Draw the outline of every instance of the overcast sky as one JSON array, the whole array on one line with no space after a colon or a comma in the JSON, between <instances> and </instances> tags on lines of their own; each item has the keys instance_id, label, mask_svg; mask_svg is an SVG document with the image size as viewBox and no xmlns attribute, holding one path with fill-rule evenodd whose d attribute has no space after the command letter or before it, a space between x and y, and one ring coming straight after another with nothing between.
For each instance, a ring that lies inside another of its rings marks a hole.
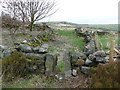
<instances>
[{"instance_id":1,"label":"overcast sky","mask_svg":"<svg viewBox=\"0 0 120 90\"><path fill-rule=\"evenodd\" d=\"M58 6L59 10L53 15L50 17L43 20L44 21L66 21L75 23L84 24L117 24L118 22L118 3L120 0L58 0Z\"/></svg>"},{"instance_id":2,"label":"overcast sky","mask_svg":"<svg viewBox=\"0 0 120 90\"><path fill-rule=\"evenodd\" d=\"M118 22L118 3L120 0L56 0L57 2L57 6L58 4L57 8L60 9L53 15L48 18L41 20L44 21L65 21L81 24L117 24ZM2 11L1 9L0 7L0 11Z\"/></svg>"}]
</instances>

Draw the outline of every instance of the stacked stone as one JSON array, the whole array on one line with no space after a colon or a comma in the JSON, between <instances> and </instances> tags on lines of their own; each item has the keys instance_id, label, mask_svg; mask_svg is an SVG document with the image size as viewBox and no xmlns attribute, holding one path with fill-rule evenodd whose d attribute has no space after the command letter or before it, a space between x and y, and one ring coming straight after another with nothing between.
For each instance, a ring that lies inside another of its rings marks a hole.
<instances>
[{"instance_id":1,"label":"stacked stone","mask_svg":"<svg viewBox=\"0 0 120 90\"><path fill-rule=\"evenodd\" d=\"M92 40L92 35L90 34L93 34L86 31L85 40L86 41L85 52L79 52L73 55L71 55L67 52L69 51L65 51L64 57L65 67L65 75L69 70L69 75L71 72L71 75L75 76L80 72L85 74L88 75L90 74L90 68L93 67L97 67L97 65L101 63L103 64L107 63L106 58L106 53L103 51L95 51L95 43L93 38ZM78 32L77 30L76 28L76 32Z\"/></svg>"},{"instance_id":2,"label":"stacked stone","mask_svg":"<svg viewBox=\"0 0 120 90\"><path fill-rule=\"evenodd\" d=\"M27 68L29 68L29 72L34 73L45 73L46 75L50 75L54 73L57 63L57 55L52 53L48 53L49 46L47 45L49 44L44 44L40 46L34 47L28 45L23 43L16 43L16 49L15 47L14 51L13 50L9 50L5 47L1 46L1 48L0 46L2 54L1 58L10 56L15 50L15 49L20 52L24 55L27 56L28 60L30 60L30 62Z\"/></svg>"},{"instance_id":3,"label":"stacked stone","mask_svg":"<svg viewBox=\"0 0 120 90\"><path fill-rule=\"evenodd\" d=\"M85 37L85 33L83 32L81 27L79 27L75 29L76 35L78 35L80 37Z\"/></svg>"}]
</instances>

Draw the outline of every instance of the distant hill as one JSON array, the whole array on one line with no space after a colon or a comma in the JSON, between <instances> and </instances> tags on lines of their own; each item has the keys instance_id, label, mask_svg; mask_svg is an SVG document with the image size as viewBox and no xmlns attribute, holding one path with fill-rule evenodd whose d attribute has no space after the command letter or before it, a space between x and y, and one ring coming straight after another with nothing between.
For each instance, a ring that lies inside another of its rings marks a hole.
<instances>
[{"instance_id":1,"label":"distant hill","mask_svg":"<svg viewBox=\"0 0 120 90\"><path fill-rule=\"evenodd\" d=\"M78 24L70 22L62 21L58 21L54 22L44 22L36 23L40 25L40 24L45 23L51 27L55 29L67 30L71 29L69 30L72 30L79 27L86 28L87 30L92 29L97 30L110 31L118 31L118 24Z\"/></svg>"}]
</instances>

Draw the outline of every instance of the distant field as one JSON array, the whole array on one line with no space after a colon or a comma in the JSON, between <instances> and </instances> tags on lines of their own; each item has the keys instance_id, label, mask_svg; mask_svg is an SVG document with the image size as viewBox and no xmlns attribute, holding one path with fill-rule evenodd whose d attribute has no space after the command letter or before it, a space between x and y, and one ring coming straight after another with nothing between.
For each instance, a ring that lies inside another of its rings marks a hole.
<instances>
[{"instance_id":1,"label":"distant field","mask_svg":"<svg viewBox=\"0 0 120 90\"><path fill-rule=\"evenodd\" d=\"M118 25L116 24L98 24L94 25L89 25L89 27L101 28L113 30L118 30Z\"/></svg>"}]
</instances>

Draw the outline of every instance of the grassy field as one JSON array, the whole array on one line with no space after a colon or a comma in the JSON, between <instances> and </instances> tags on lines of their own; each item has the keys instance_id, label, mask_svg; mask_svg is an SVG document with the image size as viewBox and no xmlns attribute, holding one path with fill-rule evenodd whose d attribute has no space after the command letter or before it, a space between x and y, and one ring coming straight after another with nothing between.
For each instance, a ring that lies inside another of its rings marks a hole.
<instances>
[{"instance_id":1,"label":"grassy field","mask_svg":"<svg viewBox=\"0 0 120 90\"><path fill-rule=\"evenodd\" d=\"M83 42L84 38L80 37L79 37L76 35L74 30L66 30L68 31L62 30L58 30L56 31L59 36L64 36L68 37L67 41L66 42L71 44L72 46L82 49L84 49L85 42Z\"/></svg>"},{"instance_id":2,"label":"grassy field","mask_svg":"<svg viewBox=\"0 0 120 90\"><path fill-rule=\"evenodd\" d=\"M83 50L84 48L85 42L83 42L84 38L79 37L75 35L75 31L71 30L64 31L62 30L58 30L56 32L59 34L57 35L64 36L70 37L69 38L67 42L74 46L79 48ZM107 34L109 35L104 35L98 36L98 40L100 44L101 42L103 46L103 50L108 50L110 46L110 42L111 40L115 40L115 44L117 45L118 41L118 37L116 36L111 35L113 34Z\"/></svg>"},{"instance_id":3,"label":"grassy field","mask_svg":"<svg viewBox=\"0 0 120 90\"><path fill-rule=\"evenodd\" d=\"M116 36L114 36L110 34L106 35L104 35L98 36L98 38L99 44L100 42L103 46L103 50L110 50L110 42L111 40L115 40L115 46L117 46L118 42L118 37Z\"/></svg>"},{"instance_id":4,"label":"grassy field","mask_svg":"<svg viewBox=\"0 0 120 90\"><path fill-rule=\"evenodd\" d=\"M92 24L94 25L89 25L90 27L103 28L113 30L118 30L118 25L116 24Z\"/></svg>"}]
</instances>

